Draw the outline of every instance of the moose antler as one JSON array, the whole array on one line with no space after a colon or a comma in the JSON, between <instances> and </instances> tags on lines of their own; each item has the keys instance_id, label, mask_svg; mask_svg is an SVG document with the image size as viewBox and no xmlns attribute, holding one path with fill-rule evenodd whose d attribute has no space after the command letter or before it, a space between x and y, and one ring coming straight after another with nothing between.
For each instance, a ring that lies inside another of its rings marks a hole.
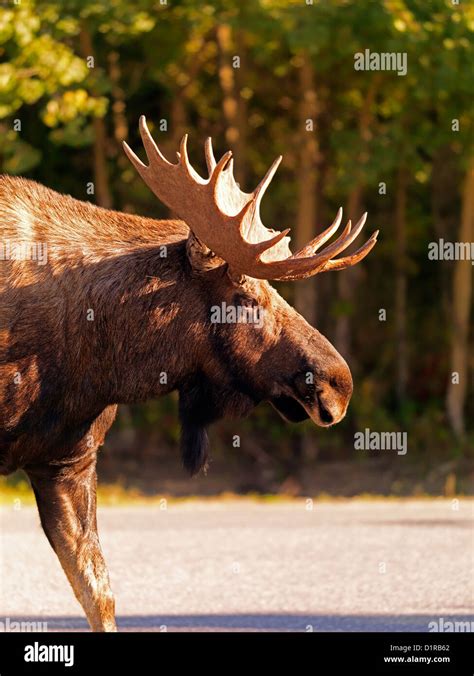
<instances>
[{"instance_id":1,"label":"moose antler","mask_svg":"<svg viewBox=\"0 0 474 676\"><path fill-rule=\"evenodd\" d=\"M156 145L147 127L145 117L141 115L139 127L149 164L144 165L127 144L123 143L126 154L144 181L160 200L187 223L194 236L225 261L234 274L269 280L293 280L305 278L329 270L338 270L354 265L364 258L375 245L378 231L374 232L366 243L353 254L339 259L333 258L343 251L357 238L366 220L365 213L353 229L350 220L338 239L317 254L318 249L329 240L339 227L342 219L342 208L338 213L332 225L293 255L289 247L288 229L280 232L265 227L260 219L259 208L261 200L281 161L281 156L275 160L256 189L251 194L241 191L234 178L232 153L228 150L217 163L214 157L211 139L206 140L205 152L209 178L203 179L190 164L187 151L187 134L182 139L177 163L173 164L166 160Z\"/></svg>"}]
</instances>

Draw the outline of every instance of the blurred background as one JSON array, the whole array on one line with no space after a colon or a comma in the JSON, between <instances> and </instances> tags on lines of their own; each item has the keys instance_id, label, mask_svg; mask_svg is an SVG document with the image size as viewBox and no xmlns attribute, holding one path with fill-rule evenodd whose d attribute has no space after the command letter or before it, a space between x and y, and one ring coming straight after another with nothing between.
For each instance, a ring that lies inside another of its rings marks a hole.
<instances>
[{"instance_id":1,"label":"blurred background","mask_svg":"<svg viewBox=\"0 0 474 676\"><path fill-rule=\"evenodd\" d=\"M473 63L474 6L467 2L411 0L288 0L190 1L167 0L59 0L16 3L12 0L0 5L0 172L30 177L56 190L111 208L162 218L169 215L136 174L120 148L122 140L139 149L138 118L143 113L159 146L172 159L184 132L189 132L191 161L204 172L203 140L211 135L218 155L231 147L236 157L236 176L244 190L252 190L277 154L285 158L263 202L263 221L272 228L291 227L293 243L300 246L331 223L339 205L353 220L369 211L367 233L380 228L379 244L360 266L277 288L297 309L333 342L350 364L354 378L354 394L346 420L328 432L310 424L288 425L268 406L261 406L245 421L219 423L210 431L213 460L208 476L189 480L180 467L176 398L172 396L143 406L123 407L100 455L101 480L147 493L262 493L354 495L366 493L402 495L474 493L474 372L471 262L429 260L429 242L474 242ZM408 453L402 456L393 451L355 451L354 433L366 430L408 432ZM355 54L366 51L407 54L407 72L354 69ZM92 181L95 195L86 191Z\"/></svg>"}]
</instances>

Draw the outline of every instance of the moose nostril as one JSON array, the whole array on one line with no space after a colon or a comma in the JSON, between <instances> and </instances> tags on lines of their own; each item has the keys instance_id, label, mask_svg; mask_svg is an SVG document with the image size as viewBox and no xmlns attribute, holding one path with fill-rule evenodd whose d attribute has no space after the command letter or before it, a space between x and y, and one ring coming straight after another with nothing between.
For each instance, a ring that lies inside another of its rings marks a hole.
<instances>
[{"instance_id":1,"label":"moose nostril","mask_svg":"<svg viewBox=\"0 0 474 676\"><path fill-rule=\"evenodd\" d=\"M327 424L331 424L334 422L334 418L330 411L322 404L321 399L318 399L319 405L320 419L321 417L322 423L323 422Z\"/></svg>"}]
</instances>

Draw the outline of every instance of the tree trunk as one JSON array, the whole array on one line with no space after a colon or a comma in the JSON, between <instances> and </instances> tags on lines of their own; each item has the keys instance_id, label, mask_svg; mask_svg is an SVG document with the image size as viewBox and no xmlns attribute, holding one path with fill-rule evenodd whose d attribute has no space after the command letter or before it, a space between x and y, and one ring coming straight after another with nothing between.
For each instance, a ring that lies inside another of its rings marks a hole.
<instances>
[{"instance_id":1,"label":"tree trunk","mask_svg":"<svg viewBox=\"0 0 474 676\"><path fill-rule=\"evenodd\" d=\"M239 106L239 97L236 91L236 82L235 69L232 62L233 56L242 56L232 53L233 45L232 28L224 23L217 26L216 34L219 51L219 79L222 92L222 110L226 126L225 131L226 146L232 150L235 158L235 164L234 175L244 190L243 180L245 172L244 165L246 160L242 143L240 124L242 123L242 102Z\"/></svg>"},{"instance_id":2,"label":"tree trunk","mask_svg":"<svg viewBox=\"0 0 474 676\"><path fill-rule=\"evenodd\" d=\"M108 54L109 70L109 74L112 84L112 88L111 92L113 100L112 107L112 114L114 129L114 136L120 150L119 156L126 159L121 147L122 140L127 140L128 136L128 122L126 116L126 98L125 93L121 86L121 79L120 56L117 51L113 51Z\"/></svg>"},{"instance_id":3,"label":"tree trunk","mask_svg":"<svg viewBox=\"0 0 474 676\"><path fill-rule=\"evenodd\" d=\"M319 110L314 81L314 71L309 53L305 52L301 54L301 64L298 71L300 96L299 117L299 135L298 144L299 148L298 169L298 197L295 241L294 245L296 250L308 243L315 235L317 215L317 189L318 185L317 176L318 146L316 138L316 127ZM314 325L316 321L316 281L314 277L306 280L295 283L294 295L294 304L296 309L306 318L309 323ZM312 124L312 130L306 128Z\"/></svg>"},{"instance_id":4,"label":"tree trunk","mask_svg":"<svg viewBox=\"0 0 474 676\"><path fill-rule=\"evenodd\" d=\"M246 191L247 165L248 167L247 154L247 138L248 130L247 126L248 116L248 110L247 99L241 95L242 89L246 86L247 78L247 47L245 41L245 33L244 29L239 29L236 38L238 55L240 58L240 68L236 69L235 76L235 80L237 104L236 123L238 133L238 137L235 145L236 153L236 157L241 158L236 169L235 177L242 189Z\"/></svg>"},{"instance_id":5,"label":"tree trunk","mask_svg":"<svg viewBox=\"0 0 474 676\"><path fill-rule=\"evenodd\" d=\"M400 166L397 175L395 202L395 320L396 356L396 393L399 406L403 403L406 393L408 374L407 311L407 305L406 301L407 293L406 262L406 215L407 193L407 173L404 166Z\"/></svg>"},{"instance_id":6,"label":"tree trunk","mask_svg":"<svg viewBox=\"0 0 474 676\"><path fill-rule=\"evenodd\" d=\"M473 267L471 260L458 260L455 264L452 287L452 316L451 339L451 376L449 380L446 400L448 417L452 428L459 438L464 438L465 428L464 410L466 398L468 380L469 338L469 320L471 308ZM474 158L472 158L464 182L462 200L462 210L458 241L467 243L474 242ZM453 382L454 373L458 374L458 382Z\"/></svg>"},{"instance_id":7,"label":"tree trunk","mask_svg":"<svg viewBox=\"0 0 474 676\"><path fill-rule=\"evenodd\" d=\"M299 108L299 132L297 142L298 153L297 158L298 171L297 176L298 187L296 229L293 247L293 252L308 243L315 235L318 203L317 196L319 187L317 165L319 158L319 150L316 138L316 127L319 110L314 81L314 71L309 53L305 52L300 55L301 61L298 71L300 103ZM317 304L316 277L294 283L294 305L297 311L301 313L310 324L315 325L317 318ZM303 435L293 446L293 467L303 467L305 460L314 460L317 456L317 445L313 436ZM293 476L298 473L294 469Z\"/></svg>"},{"instance_id":8,"label":"tree trunk","mask_svg":"<svg viewBox=\"0 0 474 676\"><path fill-rule=\"evenodd\" d=\"M94 185L97 204L105 208L112 208L112 199L109 187L107 162L105 154L106 142L106 133L103 119L95 117L93 121L94 137L93 154Z\"/></svg>"},{"instance_id":9,"label":"tree trunk","mask_svg":"<svg viewBox=\"0 0 474 676\"><path fill-rule=\"evenodd\" d=\"M352 363L351 324L351 318L354 310L353 306L355 293L355 287L358 280L359 272L359 268L355 266L345 270L337 276L339 311L336 322L335 341L336 347L346 360ZM362 197L362 186L359 182L350 193L348 201L345 220L351 219L354 225L360 216Z\"/></svg>"},{"instance_id":10,"label":"tree trunk","mask_svg":"<svg viewBox=\"0 0 474 676\"><path fill-rule=\"evenodd\" d=\"M93 124L94 139L93 146L93 164L94 188L97 204L105 208L111 208L113 202L109 186L108 171L106 156L107 138L105 124L103 118L93 117ZM83 58L94 56L92 41L88 29L82 26L79 37L81 50Z\"/></svg>"},{"instance_id":11,"label":"tree trunk","mask_svg":"<svg viewBox=\"0 0 474 676\"><path fill-rule=\"evenodd\" d=\"M456 165L456 155L453 149L448 143L437 149L433 156L431 190L431 211L434 233L437 239L448 239L452 241L456 238L459 225L459 216L458 212L459 192L458 187L462 179L462 174L453 170ZM451 293L452 289L450 269L447 265L438 265L438 270L440 301L443 314L443 321L447 327L451 324Z\"/></svg>"},{"instance_id":12,"label":"tree trunk","mask_svg":"<svg viewBox=\"0 0 474 676\"><path fill-rule=\"evenodd\" d=\"M365 183L364 166L368 159L367 146L372 137L371 127L373 123L375 97L381 81L380 75L372 79L368 89L364 104L360 112L358 122L358 131L361 144L359 151L354 159L354 185L349 195L346 211L346 217L344 221L351 219L354 225L361 216L363 188ZM339 310L336 322L335 339L335 345L346 360L354 364L352 356L352 316L354 312L354 302L357 287L360 277L360 268L357 266L347 269L337 277L337 282ZM354 251L358 248L359 238L363 237L363 233L355 240Z\"/></svg>"},{"instance_id":13,"label":"tree trunk","mask_svg":"<svg viewBox=\"0 0 474 676\"><path fill-rule=\"evenodd\" d=\"M184 89L180 89L174 92L172 101L170 114L172 131L169 144L169 157L173 157L179 147L181 140L187 131L188 129L188 115Z\"/></svg>"}]
</instances>

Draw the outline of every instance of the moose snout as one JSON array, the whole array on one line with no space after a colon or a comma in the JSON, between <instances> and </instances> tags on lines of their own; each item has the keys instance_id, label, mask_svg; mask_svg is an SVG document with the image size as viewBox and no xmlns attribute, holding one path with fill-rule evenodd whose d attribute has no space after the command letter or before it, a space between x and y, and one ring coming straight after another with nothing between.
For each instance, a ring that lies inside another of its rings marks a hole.
<instances>
[{"instance_id":1,"label":"moose snout","mask_svg":"<svg viewBox=\"0 0 474 676\"><path fill-rule=\"evenodd\" d=\"M325 379L319 383L315 393L315 397L310 410L308 412L314 422L320 426L327 427L335 424L344 418L351 398L353 387L352 376L347 365L344 361Z\"/></svg>"},{"instance_id":2,"label":"moose snout","mask_svg":"<svg viewBox=\"0 0 474 676\"><path fill-rule=\"evenodd\" d=\"M319 418L318 424L325 426L329 426L337 423L344 418L349 404L353 389L353 382L349 367L341 357L341 362L337 367L333 369L328 378L319 385L316 394L316 400L315 404L317 409L315 412Z\"/></svg>"},{"instance_id":3,"label":"moose snout","mask_svg":"<svg viewBox=\"0 0 474 676\"><path fill-rule=\"evenodd\" d=\"M350 397L343 397L335 393L329 388L325 388L316 394L316 400L314 405L315 409L313 414L316 418L315 422L321 426L330 426L339 422L345 416Z\"/></svg>"}]
</instances>

